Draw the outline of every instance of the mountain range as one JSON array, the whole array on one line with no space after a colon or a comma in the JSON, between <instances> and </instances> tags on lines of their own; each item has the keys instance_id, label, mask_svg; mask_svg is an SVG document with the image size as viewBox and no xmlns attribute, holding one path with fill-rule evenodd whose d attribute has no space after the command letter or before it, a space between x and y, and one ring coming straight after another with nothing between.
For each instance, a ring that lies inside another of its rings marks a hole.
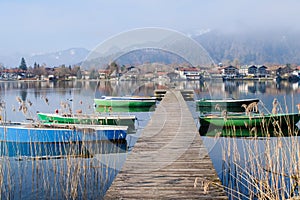
<instances>
[{"instance_id":1,"label":"mountain range","mask_svg":"<svg viewBox=\"0 0 300 200\"><path fill-rule=\"evenodd\" d=\"M299 38L300 32L298 31L287 30L275 31L267 31L255 32L249 30L249 32L239 33L223 33L219 31L212 31L208 33L194 37L194 39L202 45L208 52L214 60L216 62L223 62L227 60L234 61L232 60L237 59L241 65L246 64L289 64L300 64L300 42Z\"/></svg>"},{"instance_id":2,"label":"mountain range","mask_svg":"<svg viewBox=\"0 0 300 200\"><path fill-rule=\"evenodd\" d=\"M0 54L0 64L1 62L4 66L13 67L18 67L20 64L21 58L24 57L27 65L32 66L36 63L41 65L45 64L48 67L53 67L58 66L63 64L67 66L72 65L79 63L85 59L86 57L90 52L90 51L84 48L71 48L69 49L55 52L45 53L33 54L29 55L23 54L18 54L7 56L1 56Z\"/></svg>"},{"instance_id":3,"label":"mountain range","mask_svg":"<svg viewBox=\"0 0 300 200\"><path fill-rule=\"evenodd\" d=\"M203 34L189 36L201 45L208 53L215 63L237 61L240 65L249 64L300 64L300 42L299 37L300 33L296 31L286 30L280 31L258 32L250 31L246 33L228 33L214 30L216 31L210 31ZM64 64L67 66L82 63L89 54L91 52L84 48L71 48L66 50L49 53L29 55L22 55L0 56L0 62L9 67L18 67L22 56L24 57L28 66L32 66L35 62L41 65L44 63L49 67L58 66ZM136 50L123 56L118 60L124 64L141 64L147 62L160 62L168 64L173 62L174 63L183 60L170 53L170 54L158 49L157 52L141 49L140 51ZM97 58L97 64L106 65L111 61L112 56L102 55L103 57ZM95 65L95 61L90 61L86 67Z\"/></svg>"}]
</instances>

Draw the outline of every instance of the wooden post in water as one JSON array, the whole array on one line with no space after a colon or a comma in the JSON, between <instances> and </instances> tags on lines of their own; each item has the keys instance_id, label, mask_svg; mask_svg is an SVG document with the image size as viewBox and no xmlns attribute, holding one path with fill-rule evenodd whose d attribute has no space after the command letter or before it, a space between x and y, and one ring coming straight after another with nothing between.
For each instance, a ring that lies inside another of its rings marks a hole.
<instances>
[{"instance_id":1,"label":"wooden post in water","mask_svg":"<svg viewBox=\"0 0 300 200\"><path fill-rule=\"evenodd\" d=\"M228 199L225 193L211 161L207 151L201 139L191 113L180 92L176 90L168 90L164 97L157 107L151 118L134 147L132 151L128 156L122 169L118 174L106 194L104 199Z\"/></svg>"}]
</instances>

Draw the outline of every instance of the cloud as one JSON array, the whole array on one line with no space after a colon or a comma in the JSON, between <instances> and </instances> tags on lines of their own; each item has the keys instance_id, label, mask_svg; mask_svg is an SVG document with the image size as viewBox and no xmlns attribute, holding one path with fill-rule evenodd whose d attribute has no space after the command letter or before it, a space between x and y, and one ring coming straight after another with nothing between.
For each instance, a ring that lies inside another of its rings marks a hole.
<instances>
[{"instance_id":1,"label":"cloud","mask_svg":"<svg viewBox=\"0 0 300 200\"><path fill-rule=\"evenodd\" d=\"M278 29L288 30L293 29L300 29L298 23L300 19L298 12L300 5L300 1L292 0L280 1L282 0L254 0L250 1L242 0L230 0L226 1L220 0L180 0L176 1L170 0L121 0L112 0L108 1L104 0L91 0L87 1L75 0L57 1L59 0L45 1L32 0L24 1L19 0L15 1L4 0L0 2L0 10L1 14L0 23L1 28L0 37L0 53L13 52L25 52L29 53L51 51L59 50L74 47L79 47L92 48L109 37L118 33L136 28L149 27L159 27L173 29L183 32L194 32L198 30L213 29L219 29L233 33L249 31L254 31Z\"/></svg>"}]
</instances>

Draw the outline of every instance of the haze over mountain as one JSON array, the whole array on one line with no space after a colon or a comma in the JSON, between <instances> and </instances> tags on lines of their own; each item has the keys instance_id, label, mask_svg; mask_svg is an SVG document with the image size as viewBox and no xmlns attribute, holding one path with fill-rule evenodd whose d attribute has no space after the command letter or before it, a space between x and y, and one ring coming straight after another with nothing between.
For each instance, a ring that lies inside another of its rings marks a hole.
<instances>
[{"instance_id":1,"label":"haze over mountain","mask_svg":"<svg viewBox=\"0 0 300 200\"><path fill-rule=\"evenodd\" d=\"M259 62L266 60L271 61L277 57L275 61L286 62L298 61L297 44L292 43L288 35L288 45L262 41L257 39L259 34L268 32L266 39L269 40L268 35L272 35L280 30L286 35L294 30L300 32L299 24L300 19L299 11L300 1L294 0L287 0L283 1L277 0L254 0L250 1L230 0L225 1L219 0L208 1L190 0L181 1L167 0L153 0L149 1L127 0L122 1L114 0L107 1L103 0L81 1L60 1L56 0L46 1L31 0L27 1L17 1L1 0L0 4L1 12L0 25L2 29L0 33L0 62L9 67L18 66L22 56L26 59L28 64L32 66L30 53L42 53L54 52L76 47L81 47L92 50L99 44L111 38L131 30L152 27L177 31L184 33L191 33L192 36L199 32L203 33L203 30L222 30L225 35L220 34L218 38L208 38L203 41L203 46L208 48L209 53L217 62L223 59L228 59L238 56L241 60ZM71 60L64 60L60 58L58 63L55 54L54 58L48 60L42 59L37 61L44 62L50 67L64 62L68 65ZM251 31L248 38L238 39L240 35L246 34ZM202 35L209 37L211 32ZM138 39L138 35L132 39ZM275 38L275 42L281 39ZM260 52L272 52L269 54ZM246 54L249 58L245 59Z\"/></svg>"},{"instance_id":2,"label":"haze over mountain","mask_svg":"<svg viewBox=\"0 0 300 200\"><path fill-rule=\"evenodd\" d=\"M300 48L299 31L286 30L276 31L267 31L255 32L249 29L247 32L239 33L226 33L219 31L212 31L208 33L194 37L194 39L200 43L208 52L214 60L216 62L223 62L227 60L232 61L236 58L240 64L263 64L267 63L282 64L300 64Z\"/></svg>"},{"instance_id":3,"label":"haze over mountain","mask_svg":"<svg viewBox=\"0 0 300 200\"><path fill-rule=\"evenodd\" d=\"M256 32L250 31L241 33L217 31L216 29L212 31L207 31L198 35L191 35L189 36L199 43L209 54L215 63L232 61L237 60L240 65L247 64L288 64L300 64L300 41L298 38L300 31L285 30L279 31L266 31ZM70 49L49 53L29 55L21 55L21 54L6 56L0 56L0 63L3 63L5 67L18 67L20 63L21 57L24 57L28 66L33 66L34 62L41 64L45 63L49 67L60 66L58 65L65 64L66 66L81 63L87 57L90 51L84 48L70 48ZM159 61L168 64L178 62L178 57L174 55L173 60L171 55L161 51L159 52L141 50L130 53L118 60L124 64L134 63L131 64L143 63L151 61L155 62ZM96 63L89 63L90 66L104 65L110 63L113 56L103 55L102 57L98 58ZM143 56L142 54L149 54Z\"/></svg>"},{"instance_id":4,"label":"haze over mountain","mask_svg":"<svg viewBox=\"0 0 300 200\"><path fill-rule=\"evenodd\" d=\"M58 66L64 64L67 66L76 64L84 60L90 51L84 48L70 48L70 49L47 53L32 54L30 55L18 54L7 56L0 56L0 63L4 64L4 66L13 67L18 67L20 64L21 58L24 57L28 66L33 66L35 62L40 65L44 64L48 67L53 67Z\"/></svg>"}]
</instances>

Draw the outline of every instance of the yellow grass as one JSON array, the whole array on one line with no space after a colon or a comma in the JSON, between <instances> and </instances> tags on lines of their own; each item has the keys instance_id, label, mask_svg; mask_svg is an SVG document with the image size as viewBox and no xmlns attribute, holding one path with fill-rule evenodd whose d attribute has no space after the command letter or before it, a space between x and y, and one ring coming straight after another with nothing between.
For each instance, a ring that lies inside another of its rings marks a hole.
<instances>
[{"instance_id":1,"label":"yellow grass","mask_svg":"<svg viewBox=\"0 0 300 200\"><path fill-rule=\"evenodd\" d=\"M248 131L258 131L255 129L259 129L265 132L266 137L260 138L256 137L240 139L227 138L222 140L222 150L223 169L224 177L223 182L226 183L226 189L230 197L234 198L255 199L299 199L300 175L300 140L298 134L298 130L292 125L288 126L288 130L282 130L278 123L273 123L274 129L267 129L263 126ZM284 110L277 100L274 99L273 104L272 113L283 112ZM249 193L245 194L240 189L240 187L244 187L248 189ZM276 132L277 137L270 137L270 131ZM250 105L251 108L245 107L246 111L252 110L254 105ZM285 131L288 131L288 137L283 137ZM239 131L234 128L231 128L232 131ZM221 138L217 137L214 139L218 140ZM284 112L289 112L286 108ZM287 108L286 104L284 107Z\"/></svg>"}]
</instances>

